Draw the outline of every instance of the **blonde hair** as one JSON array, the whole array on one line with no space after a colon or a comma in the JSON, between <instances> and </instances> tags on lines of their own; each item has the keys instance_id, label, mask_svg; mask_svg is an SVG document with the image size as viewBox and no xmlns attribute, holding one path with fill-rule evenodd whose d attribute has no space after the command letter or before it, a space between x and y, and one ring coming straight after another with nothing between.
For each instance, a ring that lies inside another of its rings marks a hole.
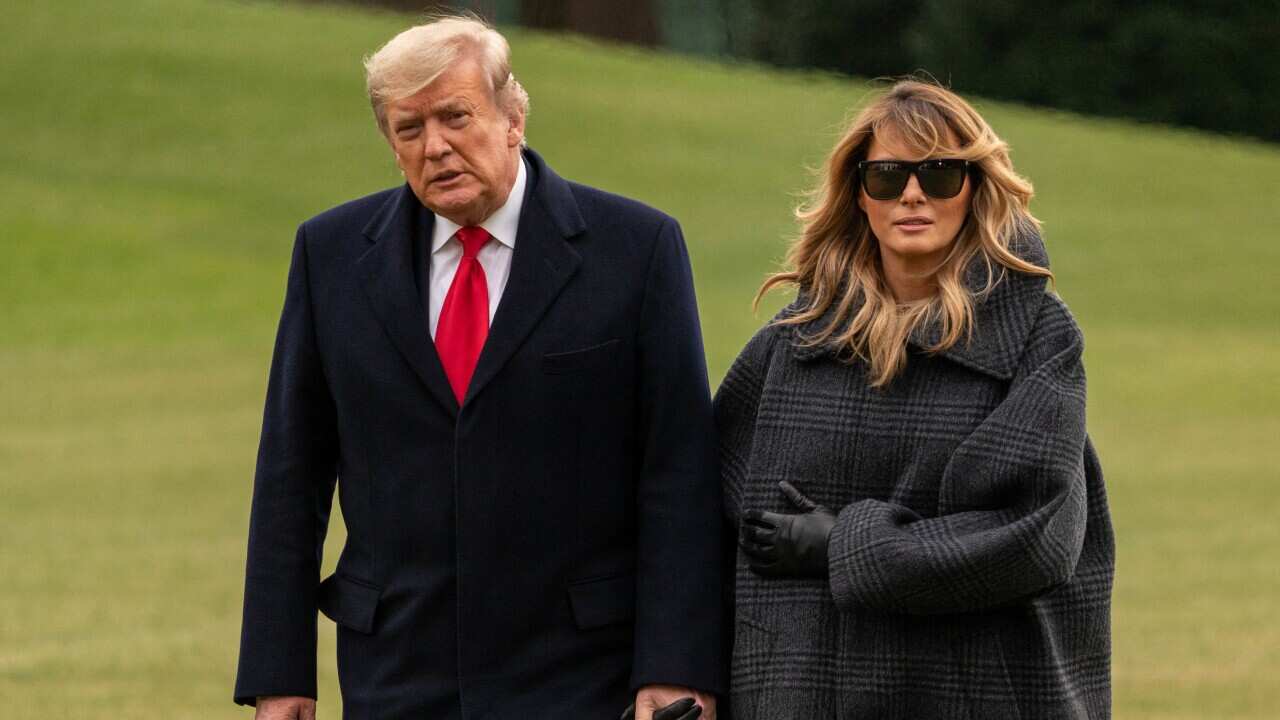
<instances>
[{"instance_id":1,"label":"blonde hair","mask_svg":"<svg viewBox=\"0 0 1280 720\"><path fill-rule=\"evenodd\" d=\"M364 60L368 96L380 130L387 135L386 103L413 95L430 84L455 62L465 58L475 58L489 81L495 102L500 109L509 114L527 115L529 107L528 95L510 70L510 48L505 38L492 27L478 18L467 16L438 16L429 22L401 32Z\"/></svg>"},{"instance_id":2,"label":"blonde hair","mask_svg":"<svg viewBox=\"0 0 1280 720\"><path fill-rule=\"evenodd\" d=\"M902 80L862 110L849 125L827 159L821 181L795 213L803 229L788 250L783 271L769 276L758 291L755 302L776 286L789 285L800 289L797 310L775 322L786 325L799 325L818 320L831 311L830 322L800 340L804 346L832 345L846 362L867 361L870 385L882 388L905 369L908 340L920 325L940 322L941 340L925 349L929 354L944 351L972 333L975 299L992 291L1007 269L1052 279L1051 271L1023 260L1010 251L1010 243L1023 233L1038 232L1040 223L1029 211L1033 185L1014 171L1006 144L965 100L940 85L914 80ZM876 241L864 211L858 205L857 163L867 157L873 137L886 132L923 157L942 156L969 160L975 168L969 213L946 257L933 276L938 290L929 300L900 306L886 283ZM985 284L979 290L966 287L966 270L977 257L986 266Z\"/></svg>"}]
</instances>

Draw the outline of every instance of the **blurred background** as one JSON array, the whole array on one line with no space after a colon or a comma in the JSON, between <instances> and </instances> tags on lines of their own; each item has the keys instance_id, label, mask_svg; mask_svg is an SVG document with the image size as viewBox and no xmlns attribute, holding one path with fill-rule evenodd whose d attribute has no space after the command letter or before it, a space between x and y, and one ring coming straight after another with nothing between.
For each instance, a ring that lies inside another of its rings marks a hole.
<instances>
[{"instance_id":1,"label":"blurred background","mask_svg":"<svg viewBox=\"0 0 1280 720\"><path fill-rule=\"evenodd\" d=\"M641 199L678 217L690 243L713 387L748 337L787 297L773 296L753 315L750 299L796 229L790 213L850 113L867 100L874 77L925 70L968 97L1012 146L1015 166L1032 180L1058 287L1085 330L1091 430L1106 469L1118 542L1113 681L1116 718L1273 718L1280 701L1280 269L1280 6L1275 2L1083 2L670 0L457 2L497 21L511 41L516 73L533 98L528 140L565 177ZM328 207L401 181L364 98L360 59L421 16L423 4L238 0L44 1L9 4L0 15L0 567L0 716L18 718L249 717L231 705L252 475L269 361L295 226ZM340 718L331 623L320 619L320 718ZM325 562L331 568L344 533L335 515Z\"/></svg>"}]
</instances>

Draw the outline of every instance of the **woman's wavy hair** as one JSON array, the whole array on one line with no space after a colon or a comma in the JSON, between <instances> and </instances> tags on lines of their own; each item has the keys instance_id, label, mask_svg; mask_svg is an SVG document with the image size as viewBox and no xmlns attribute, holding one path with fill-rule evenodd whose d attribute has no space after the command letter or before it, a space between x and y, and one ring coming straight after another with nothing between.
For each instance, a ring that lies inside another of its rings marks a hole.
<instances>
[{"instance_id":1,"label":"woman's wavy hair","mask_svg":"<svg viewBox=\"0 0 1280 720\"><path fill-rule=\"evenodd\" d=\"M940 341L924 349L931 354L946 350L972 333L975 300L992 291L1008 269L1052 279L1050 270L1022 260L1010 250L1010 244L1019 234L1038 232L1041 224L1028 210L1033 191L1031 183L1014 171L1006 144L971 105L950 90L928 81L900 80L856 115L828 157L819 184L795 212L802 230L789 247L783 270L767 278L755 297L756 305L771 288L794 285L799 291L795 310L775 322L785 325L805 325L830 314L829 322L800 338L804 346L831 345L847 363L861 359L869 365L868 378L873 387L885 386L904 370L907 360L907 341L919 326L940 322ZM964 158L972 162L970 210L946 258L933 272L938 291L927 301L898 304L885 280L877 243L866 215L857 202L859 187L856 165L867 157L873 137L886 132L922 157ZM966 284L967 271L975 260L985 266L985 280L979 288Z\"/></svg>"}]
</instances>

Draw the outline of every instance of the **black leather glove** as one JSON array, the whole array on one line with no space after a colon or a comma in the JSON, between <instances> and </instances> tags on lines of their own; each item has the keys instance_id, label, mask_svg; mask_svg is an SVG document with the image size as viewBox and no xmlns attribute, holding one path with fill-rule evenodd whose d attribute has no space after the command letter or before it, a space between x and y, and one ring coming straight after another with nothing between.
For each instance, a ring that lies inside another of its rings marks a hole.
<instances>
[{"instance_id":1,"label":"black leather glove","mask_svg":"<svg viewBox=\"0 0 1280 720\"><path fill-rule=\"evenodd\" d=\"M685 697L663 708L656 710L653 715L653 720L694 720L700 717L702 710L701 706L697 705L693 697ZM635 720L635 707L634 702L622 713L621 720Z\"/></svg>"},{"instance_id":2,"label":"black leather glove","mask_svg":"<svg viewBox=\"0 0 1280 720\"><path fill-rule=\"evenodd\" d=\"M802 514L783 514L749 509L744 513L738 542L749 559L750 568L759 575L769 577L828 577L828 545L831 532L836 522L836 516L828 509L811 501L787 481L780 481L779 487L793 505L801 510Z\"/></svg>"}]
</instances>

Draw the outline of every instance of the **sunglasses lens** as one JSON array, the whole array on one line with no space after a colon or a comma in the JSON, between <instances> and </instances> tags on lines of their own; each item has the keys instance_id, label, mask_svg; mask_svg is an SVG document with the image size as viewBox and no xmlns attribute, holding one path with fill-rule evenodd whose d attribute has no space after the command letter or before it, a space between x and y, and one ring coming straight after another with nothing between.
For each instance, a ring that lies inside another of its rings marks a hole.
<instances>
[{"instance_id":1,"label":"sunglasses lens","mask_svg":"<svg viewBox=\"0 0 1280 720\"><path fill-rule=\"evenodd\" d=\"M878 200L887 200L894 199L901 195L907 183L910 173L910 168L890 163L886 163L867 167L863 174L865 192L872 198Z\"/></svg>"},{"instance_id":2,"label":"sunglasses lens","mask_svg":"<svg viewBox=\"0 0 1280 720\"><path fill-rule=\"evenodd\" d=\"M938 199L949 199L959 194L963 187L966 170L962 163L943 162L929 162L921 164L917 170L917 177L922 191L931 197Z\"/></svg>"}]
</instances>

